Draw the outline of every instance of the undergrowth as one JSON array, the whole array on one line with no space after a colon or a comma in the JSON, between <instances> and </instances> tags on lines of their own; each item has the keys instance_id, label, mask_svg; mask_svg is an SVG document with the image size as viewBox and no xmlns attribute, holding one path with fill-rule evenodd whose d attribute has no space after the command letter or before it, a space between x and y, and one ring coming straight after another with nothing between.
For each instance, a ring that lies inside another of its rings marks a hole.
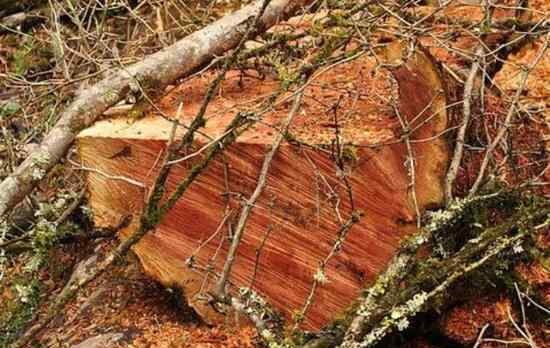
<instances>
[{"instance_id":1,"label":"undergrowth","mask_svg":"<svg viewBox=\"0 0 550 348\"><path fill-rule=\"evenodd\" d=\"M7 289L3 289L5 293L9 293L14 296L11 300L7 300L5 304L0 307L0 342L0 348L8 347L21 334L33 317L40 303L40 297L42 286L40 281L34 277L20 277L13 280L12 284Z\"/></svg>"}]
</instances>

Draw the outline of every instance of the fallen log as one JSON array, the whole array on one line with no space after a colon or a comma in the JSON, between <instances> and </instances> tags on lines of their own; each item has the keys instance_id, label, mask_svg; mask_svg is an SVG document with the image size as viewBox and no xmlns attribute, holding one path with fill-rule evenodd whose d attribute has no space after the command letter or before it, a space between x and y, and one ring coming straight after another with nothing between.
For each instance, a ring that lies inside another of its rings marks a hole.
<instances>
[{"instance_id":1,"label":"fallen log","mask_svg":"<svg viewBox=\"0 0 550 348\"><path fill-rule=\"evenodd\" d=\"M392 66L391 72L398 83L399 103L397 113L372 95L389 96L392 92L388 74L380 72L375 80L369 76L375 65L373 58L363 58L335 67L325 76L313 81L304 91L302 107L290 129L289 142L281 145L271 164L265 188L252 211L230 275L230 294L240 288L252 288L289 319L298 313L303 314L303 328L319 329L351 304L367 281L373 279L392 257L402 237L415 230L417 212L443 203L443 181L449 156L446 142L441 136L447 127L445 84L430 56L421 49L409 57L398 45L391 44L383 59ZM209 303L207 294L215 285L231 243L232 228L244 197L249 197L255 186L262 161L290 107L283 103L243 135L209 166L151 234L134 247L146 272L166 285L181 287L192 306L208 321L217 321L221 317ZM129 226L121 231L121 238L130 235L137 228L145 194L154 182L173 124L161 117L149 116L141 120L119 119L101 121L78 135L78 149L83 168L88 171L89 200L98 226L116 226L124 216L135 216ZM276 81L264 81L232 72L220 88L220 95L211 103L206 124L193 149L180 153L185 160L175 164L167 181L166 191L170 193L200 157L200 149L212 139L219 138L236 110L245 110L260 95L269 94L275 87ZM177 88L161 101L164 114L175 116L175 106L184 101L180 123L188 124L199 108L209 77L205 75ZM345 220L359 210L362 216L343 241L338 234ZM319 265L340 241L340 245L321 273ZM334 162L340 155L347 162L343 171ZM405 145L403 139L409 139L411 147ZM335 141L345 146L335 149ZM181 126L178 135L186 131Z\"/></svg>"}]
</instances>

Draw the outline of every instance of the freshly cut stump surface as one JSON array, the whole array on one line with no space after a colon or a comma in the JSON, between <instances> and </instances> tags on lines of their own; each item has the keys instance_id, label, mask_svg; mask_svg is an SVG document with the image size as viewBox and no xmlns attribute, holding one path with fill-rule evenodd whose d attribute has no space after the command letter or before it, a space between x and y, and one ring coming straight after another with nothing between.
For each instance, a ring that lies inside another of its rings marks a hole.
<instances>
[{"instance_id":1,"label":"freshly cut stump surface","mask_svg":"<svg viewBox=\"0 0 550 348\"><path fill-rule=\"evenodd\" d=\"M448 147L442 136L447 126L445 86L437 68L423 51L418 51L403 64L389 72L376 66L374 58L365 57L337 66L314 79L306 88L302 107L289 132L295 139L310 146L284 143L275 157L267 181L267 186L251 213L230 277L230 293L241 287L251 287L289 319L301 311L310 295L320 262L326 258L338 238L337 231L351 215L350 199L341 173L334 162L335 138L338 132L346 160L345 174L351 184L355 208L363 214L359 222L352 227L340 250L329 261L325 270L326 281L317 285L303 322L305 329L319 329L351 304L368 281L383 269L405 235L415 230L416 210L412 197L415 189L419 210L440 204L443 196L442 183L448 160ZM212 288L223 266L241 204L254 190L264 156L269 149L280 123L287 115L293 100L288 98L243 135L207 168L155 230L134 247L146 272L168 286L180 286L194 308L209 321L216 321L221 317L200 296ZM121 239L135 231L147 191L152 185L166 149L172 123L152 113L143 119L120 118L102 121L78 135L78 148L83 166L88 169L89 199L98 226L116 226L125 215L133 216L130 226L121 231ZM251 109L278 87L276 81L258 78L252 73L231 72L208 110L208 121L194 147L182 156L196 151L211 138L219 137L236 111ZM165 114L175 118L178 104L183 103L180 121L188 124L199 108L207 85L214 75L205 74L177 87L158 103ZM415 183L411 184L407 149L403 141L403 129L389 100L392 94L399 102L398 111L411 127L410 138L415 161ZM200 158L202 154L176 165L167 181L167 193L171 192ZM399 46L391 45L383 59L388 63L400 64L403 55ZM398 82L399 90L392 90L391 78ZM193 268L187 262L192 255ZM180 126L178 135L186 131Z\"/></svg>"}]
</instances>

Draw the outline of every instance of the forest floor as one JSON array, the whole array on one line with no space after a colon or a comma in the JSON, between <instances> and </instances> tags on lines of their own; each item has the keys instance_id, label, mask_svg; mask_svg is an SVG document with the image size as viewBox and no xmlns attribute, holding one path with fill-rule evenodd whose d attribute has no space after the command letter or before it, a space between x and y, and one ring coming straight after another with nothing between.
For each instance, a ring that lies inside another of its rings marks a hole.
<instances>
[{"instance_id":1,"label":"forest floor","mask_svg":"<svg viewBox=\"0 0 550 348\"><path fill-rule=\"evenodd\" d=\"M42 334L36 338L41 347L61 348L72 347L89 339L115 336L116 340L111 344L96 346L110 348L258 348L255 329L244 326L239 328L220 325L212 327L202 323L182 303L175 290L168 290L144 274L136 257L132 256L118 264L83 290L56 318ZM522 320L521 314L513 304L518 300L509 294L496 292L456 306L440 319L440 332L408 340L402 347L425 348L467 347L477 341L480 332L486 325L491 326L484 336L496 341L484 343L478 347L510 347L509 343L520 340L522 336L515 325ZM108 250L114 246L115 240L99 240L90 245L71 244L57 250L50 255L51 265L40 273L41 288L39 298L40 304L35 312L41 314L59 292L73 271L72 266L81 260L86 260L97 249ZM22 257L11 266L4 281L0 282L0 310L7 310L6 306L17 297L13 285L22 280L13 274L22 274L28 259ZM544 292L550 301L549 271L538 265L522 265L522 273L528 276L529 281L547 288ZM547 325L540 324L529 324L530 333L541 348L548 347L550 332ZM541 242L550 246L550 233L546 240ZM96 347L89 344L77 348Z\"/></svg>"},{"instance_id":2,"label":"forest floor","mask_svg":"<svg viewBox=\"0 0 550 348\"><path fill-rule=\"evenodd\" d=\"M120 340L108 347L147 347L170 348L191 347L204 348L211 347L248 348L256 347L256 332L248 327L207 326L199 321L181 302L176 290L168 290L144 275L137 259L132 256L118 264L83 290L79 294L37 339L43 347L72 347L90 338L108 334L121 334ZM6 263L5 272L0 279L0 337L0 347L28 326L34 316L44 312L48 305L61 290L79 262L88 258L99 250L110 251L117 241L108 237L91 241L70 242L48 251L47 264L36 273L36 279L28 277L27 268L33 256L23 252ZM440 319L438 334L430 337L417 337L404 345L410 347L440 348L472 346L485 326L490 323L490 329L484 336L493 338L494 342L485 342L478 347L514 347L510 343L523 337L515 322L523 320L516 305L517 299L510 293L492 293L472 301L456 305ZM546 55L528 79L526 91L522 96L522 103L538 116L532 118L526 117L519 122L525 131L517 142L525 145L526 153L546 141L546 149L550 152L550 55ZM39 73L43 58L25 51L29 46L22 45L12 34L0 34L0 73ZM546 303L550 303L550 269L540 264L519 265L520 271L529 282L541 289ZM512 93L518 86L519 68L509 64L496 76L496 81L501 89ZM5 115L0 114L0 125L5 129L22 129L25 133L33 129L33 117L2 119ZM533 324L529 328L539 347L550 347L550 328L542 324ZM538 39L507 59L517 63L530 61L542 44ZM471 178L468 174L479 162L472 157L470 169L466 164L460 183L466 186ZM548 16L550 4L544 0L538 0L530 3ZM52 121L35 110L41 119L38 133L46 131ZM64 182L68 190L80 180L73 171ZM498 120L506 109L498 102L491 106ZM538 240L545 250L550 248L550 231ZM521 172L523 161L530 164L530 159L517 157L517 165ZM0 157L10 150L0 143ZM49 100L48 105L54 112L60 106ZM48 35L39 29L33 36ZM546 170L546 181L550 181L550 170ZM504 172L510 176L510 182L520 180ZM45 192L52 191L52 187L44 187ZM33 51L39 52L34 42ZM434 49L433 54L438 57L438 51ZM13 91L0 91L0 95ZM328 84L335 82L327 79Z\"/></svg>"},{"instance_id":3,"label":"forest floor","mask_svg":"<svg viewBox=\"0 0 550 348\"><path fill-rule=\"evenodd\" d=\"M84 289L51 324L42 336L36 338L43 347L71 347L90 338L115 334L121 334L120 340L112 347L157 347L161 348L190 347L254 347L254 331L250 328L235 329L220 327L209 327L202 324L180 304L177 294L165 289L142 273L138 262L133 256L126 261L122 262ZM92 245L68 245L50 254L51 265L39 275L42 286L38 314L46 309L48 304L61 290L60 284L64 284L72 272L72 266L78 260L87 258L95 249L109 250L115 241L109 240L98 240ZM11 273L22 274L26 259L22 258L9 269L5 279L12 281L2 281L0 289L2 307L16 297L11 283L19 278Z\"/></svg>"}]
</instances>

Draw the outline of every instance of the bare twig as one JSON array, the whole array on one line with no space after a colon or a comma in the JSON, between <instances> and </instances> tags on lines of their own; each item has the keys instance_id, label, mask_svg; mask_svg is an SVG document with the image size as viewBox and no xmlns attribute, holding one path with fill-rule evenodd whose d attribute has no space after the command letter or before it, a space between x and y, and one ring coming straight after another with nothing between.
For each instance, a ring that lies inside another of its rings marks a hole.
<instances>
[{"instance_id":1,"label":"bare twig","mask_svg":"<svg viewBox=\"0 0 550 348\"><path fill-rule=\"evenodd\" d=\"M473 197L479 189L485 177L485 173L489 164L489 162L492 158L494 151L504 136L509 130L514 116L517 112L516 107L519 102L522 93L525 87L529 74L542 58L548 48L550 41L550 32L546 37L544 45L540 50L534 60L527 66L524 65L519 86L513 99L503 124L500 128L496 136L487 148L479 170L478 175L472 187L469 192L468 197Z\"/></svg>"},{"instance_id":2,"label":"bare twig","mask_svg":"<svg viewBox=\"0 0 550 348\"><path fill-rule=\"evenodd\" d=\"M476 341L473 347L473 348L477 348L484 342L483 337L486 331L490 326L490 324L485 324L480 331L480 332Z\"/></svg>"},{"instance_id":3,"label":"bare twig","mask_svg":"<svg viewBox=\"0 0 550 348\"><path fill-rule=\"evenodd\" d=\"M462 121L456 137L454 153L448 169L445 181L445 197L446 205L449 205L453 198L453 186L457 176L460 164L462 160L466 133L468 128L472 110L472 94L480 64L479 60L485 49L481 46L477 48L475 54L477 58L473 63L464 87Z\"/></svg>"},{"instance_id":4,"label":"bare twig","mask_svg":"<svg viewBox=\"0 0 550 348\"><path fill-rule=\"evenodd\" d=\"M305 316L308 310L313 303L315 293L318 286L327 282L328 280L325 273L325 268L333 256L340 251L345 241L347 235L355 224L359 222L360 218L360 214L354 211L353 211L350 218L338 229L337 237L331 249L325 258L319 262L319 266L313 278L313 284L301 310L296 316L296 321L294 326L294 330L297 330L299 325Z\"/></svg>"},{"instance_id":5,"label":"bare twig","mask_svg":"<svg viewBox=\"0 0 550 348\"><path fill-rule=\"evenodd\" d=\"M402 137L405 144L406 149L407 153L407 157L405 161L405 165L410 180L409 185L410 190L416 217L416 224L419 229L421 226L421 221L422 217L419 206L417 197L416 176L416 168L417 164L413 148L411 144L411 138L410 140L411 132L410 123L402 116L397 106L392 98L391 104L398 119L402 129L403 135ZM419 117L420 115L415 116ZM428 105L426 109L429 107Z\"/></svg>"},{"instance_id":6,"label":"bare twig","mask_svg":"<svg viewBox=\"0 0 550 348\"><path fill-rule=\"evenodd\" d=\"M235 259L236 253L245 230L247 221L256 202L262 193L267 183L267 177L272 161L278 150L282 142L289 127L300 107L303 93L299 93L295 98L294 104L288 116L283 124L281 133L278 133L272 144L270 150L266 155L257 181L257 185L251 196L245 202L240 215L237 225L235 229L233 238L223 269L222 274L213 291L214 296L223 299L227 295L225 291L233 263Z\"/></svg>"}]
</instances>

